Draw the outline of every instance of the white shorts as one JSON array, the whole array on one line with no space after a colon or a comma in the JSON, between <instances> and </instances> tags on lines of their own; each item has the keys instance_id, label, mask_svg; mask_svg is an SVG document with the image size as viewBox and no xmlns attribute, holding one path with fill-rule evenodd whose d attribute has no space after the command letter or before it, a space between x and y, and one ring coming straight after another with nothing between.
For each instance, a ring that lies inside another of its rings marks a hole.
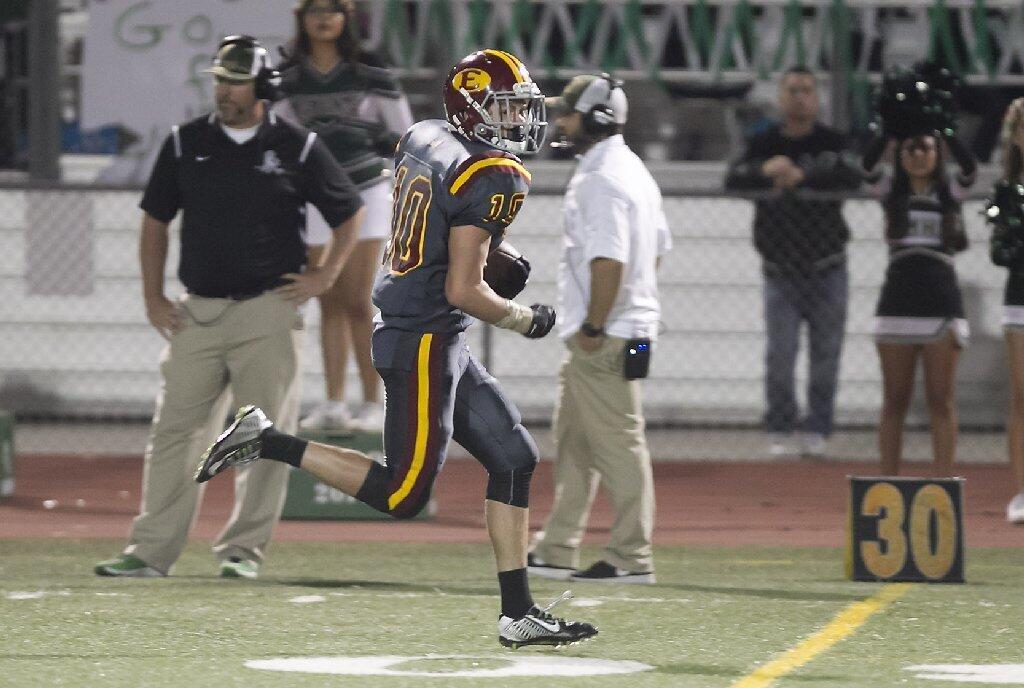
<instances>
[{"instance_id":1,"label":"white shorts","mask_svg":"<svg viewBox=\"0 0 1024 688\"><path fill-rule=\"evenodd\" d=\"M1002 325L1004 329L1020 330L1024 328L1024 306L1004 304L1003 309Z\"/></svg>"},{"instance_id":2,"label":"white shorts","mask_svg":"<svg viewBox=\"0 0 1024 688\"><path fill-rule=\"evenodd\" d=\"M361 191L360 196L366 212L358 233L358 240L385 239L390 233L392 201L392 185L387 182L381 182ZM306 204L306 223L303 237L306 244L310 246L321 246L328 243L332 235L332 230L316 207L311 204Z\"/></svg>"},{"instance_id":3,"label":"white shorts","mask_svg":"<svg viewBox=\"0 0 1024 688\"><path fill-rule=\"evenodd\" d=\"M959 348L966 348L970 334L969 322L963 318L883 316L875 316L873 331L875 342L887 344L926 344L942 340L952 331Z\"/></svg>"}]
</instances>

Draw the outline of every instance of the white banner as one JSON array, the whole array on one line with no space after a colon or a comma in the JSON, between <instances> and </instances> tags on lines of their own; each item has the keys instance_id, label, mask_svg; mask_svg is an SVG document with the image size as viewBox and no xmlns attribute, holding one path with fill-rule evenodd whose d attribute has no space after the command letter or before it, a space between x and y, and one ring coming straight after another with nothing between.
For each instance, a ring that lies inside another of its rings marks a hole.
<instances>
[{"instance_id":1,"label":"white banner","mask_svg":"<svg viewBox=\"0 0 1024 688\"><path fill-rule=\"evenodd\" d=\"M85 42L82 84L82 127L89 128L119 124L143 139L133 152L149 151L166 136L171 125L212 110L212 79L202 71L210 65L220 39L230 34L248 34L260 39L277 62L277 47L289 39L294 31L293 0L93 0L89 3L88 28Z\"/></svg>"}]
</instances>

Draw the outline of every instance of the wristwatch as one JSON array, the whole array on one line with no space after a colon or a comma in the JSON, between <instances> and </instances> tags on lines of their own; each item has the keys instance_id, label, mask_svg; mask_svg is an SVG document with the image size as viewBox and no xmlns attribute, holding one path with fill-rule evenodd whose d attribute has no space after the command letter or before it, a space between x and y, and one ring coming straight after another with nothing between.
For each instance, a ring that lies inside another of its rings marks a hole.
<instances>
[{"instance_id":1,"label":"wristwatch","mask_svg":"<svg viewBox=\"0 0 1024 688\"><path fill-rule=\"evenodd\" d=\"M585 336L589 338L593 338L605 335L605 331L603 327L596 327L588 322L583 322L580 328L580 332Z\"/></svg>"}]
</instances>

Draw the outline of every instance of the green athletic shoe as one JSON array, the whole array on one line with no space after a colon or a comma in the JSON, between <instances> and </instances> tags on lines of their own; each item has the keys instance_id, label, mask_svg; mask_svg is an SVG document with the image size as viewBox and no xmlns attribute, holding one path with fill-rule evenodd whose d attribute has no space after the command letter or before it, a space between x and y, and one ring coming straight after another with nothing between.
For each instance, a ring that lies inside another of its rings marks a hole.
<instances>
[{"instance_id":1,"label":"green athletic shoe","mask_svg":"<svg viewBox=\"0 0 1024 688\"><path fill-rule=\"evenodd\" d=\"M230 557L228 560L221 563L220 573L220 577L225 578L240 578L255 579L258 575L258 565L255 561L245 560L238 557Z\"/></svg>"},{"instance_id":2,"label":"green athletic shoe","mask_svg":"<svg viewBox=\"0 0 1024 688\"><path fill-rule=\"evenodd\" d=\"M94 570L95 574L101 576L124 577L163 577L167 575L151 567L140 559L132 555L123 554L115 558L95 564Z\"/></svg>"}]
</instances>

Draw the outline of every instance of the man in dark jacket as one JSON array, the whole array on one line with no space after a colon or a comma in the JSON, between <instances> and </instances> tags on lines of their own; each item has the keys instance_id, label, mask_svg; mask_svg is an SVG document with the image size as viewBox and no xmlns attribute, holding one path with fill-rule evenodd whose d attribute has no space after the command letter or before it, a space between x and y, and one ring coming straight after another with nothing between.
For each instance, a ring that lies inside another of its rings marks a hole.
<instances>
[{"instance_id":1,"label":"man in dark jacket","mask_svg":"<svg viewBox=\"0 0 1024 688\"><path fill-rule=\"evenodd\" d=\"M783 121L752 137L742 158L731 165L725 184L729 190L762 190L775 192L756 201L754 244L763 261L766 330L767 334L765 387L767 407L764 421L771 436L770 454L777 455L796 453L794 432L797 426L794 374L801 321L808 323L810 369L808 389L808 415L803 423L800 452L806 456L823 456L832 429L835 391L845 323L848 288L845 248L850 232L841 214L840 200L810 200L800 190L833 191L855 188L861 180L855 160L847 154L845 136L817 122L818 96L814 74L803 67L790 68L781 78L779 100Z\"/></svg>"}]
</instances>

